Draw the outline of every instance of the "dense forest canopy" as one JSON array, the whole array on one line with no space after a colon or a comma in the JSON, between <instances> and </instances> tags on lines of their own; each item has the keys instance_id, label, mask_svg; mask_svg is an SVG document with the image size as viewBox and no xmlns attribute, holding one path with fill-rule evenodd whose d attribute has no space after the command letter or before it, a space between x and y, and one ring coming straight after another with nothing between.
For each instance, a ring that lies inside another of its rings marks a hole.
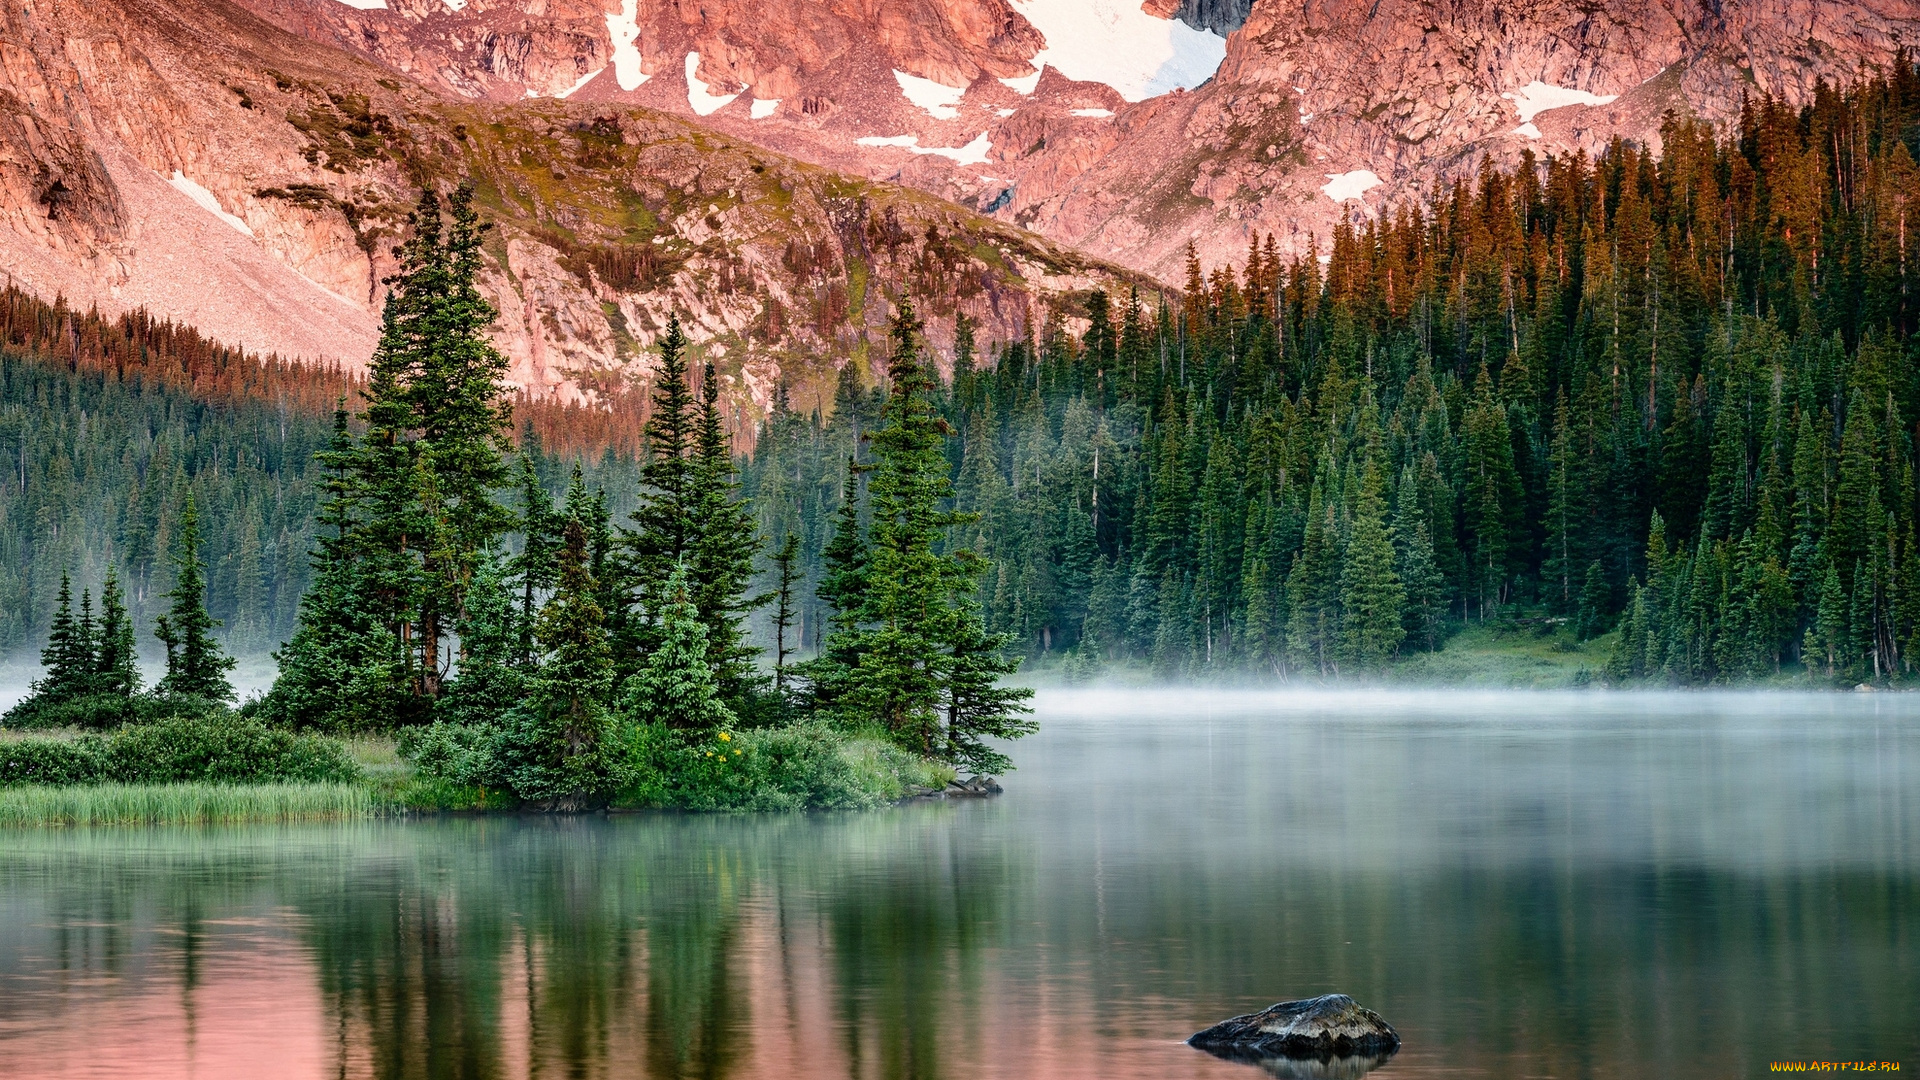
<instances>
[{"instance_id":1,"label":"dense forest canopy","mask_svg":"<svg viewBox=\"0 0 1920 1080\"><path fill-rule=\"evenodd\" d=\"M1726 134L1670 116L1658 152L1618 142L1602 154L1489 166L1427 205L1351 217L1321 250L1287 260L1268 238L1238 268L1190 265L1182 292L1166 297L1087 295L1022 341L977 344L963 322L947 385L930 388L952 489L937 548L978 552L983 632L1011 634L1018 651L1078 666L1131 659L1164 675L1363 676L1481 619L1564 619L1584 638L1619 630L1609 677L1695 683L1760 677L1803 663L1819 678L1903 678L1920 652L1920 566L1915 553L1916 294L1907 238L1920 184L1920 77L1904 59L1888 77L1818 94L1803 110L1755 99ZM8 293L0 446L0 635L17 646L46 624L62 570L92 582L117 563L136 606L153 591L155 538L192 487L217 553L209 568L210 606L232 633L283 640L306 582L327 416L348 383L220 353L179 329L53 310ZM762 591L789 534L786 647L815 656L834 632L835 533L867 526L865 492L891 380L847 365L831 413L797 414L778 398L738 479L759 535ZM571 458L585 456L584 491L603 490L608 520L641 503L639 425L657 388L645 387L598 411L519 402L537 437L520 440L537 482L503 498L519 512L565 488ZM771 607L746 624L771 645Z\"/></svg>"}]
</instances>

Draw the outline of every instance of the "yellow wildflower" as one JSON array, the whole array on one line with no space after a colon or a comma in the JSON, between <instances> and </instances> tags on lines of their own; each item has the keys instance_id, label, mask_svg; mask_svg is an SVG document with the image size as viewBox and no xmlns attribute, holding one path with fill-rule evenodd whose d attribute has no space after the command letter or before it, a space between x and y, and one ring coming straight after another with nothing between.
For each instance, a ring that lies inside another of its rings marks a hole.
<instances>
[{"instance_id":1,"label":"yellow wildflower","mask_svg":"<svg viewBox=\"0 0 1920 1080\"><path fill-rule=\"evenodd\" d=\"M731 735L728 733L723 731L718 734L719 741L726 742L731 741Z\"/></svg>"}]
</instances>

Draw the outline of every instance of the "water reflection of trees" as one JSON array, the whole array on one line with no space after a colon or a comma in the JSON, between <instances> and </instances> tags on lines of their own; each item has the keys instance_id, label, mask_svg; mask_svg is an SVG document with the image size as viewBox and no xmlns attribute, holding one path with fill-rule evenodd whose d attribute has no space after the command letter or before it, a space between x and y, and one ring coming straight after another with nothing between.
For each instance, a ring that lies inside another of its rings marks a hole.
<instances>
[{"instance_id":1,"label":"water reflection of trees","mask_svg":"<svg viewBox=\"0 0 1920 1080\"><path fill-rule=\"evenodd\" d=\"M739 1076L756 1037L786 1038L753 1016L754 981L772 976L789 996L834 991L831 1015L852 1073L893 1077L935 1076L940 1032L950 1024L982 942L1004 918L1005 862L973 852L928 869L925 845L945 842L924 815L833 819L455 822L428 827L405 850L340 868L338 875L294 875L286 882L340 1037L340 1059L377 1077L472 1078L529 1075L630 1075L693 1080ZM831 958L835 987L818 985L811 954L743 972L748 936L782 954L816 936Z\"/></svg>"},{"instance_id":2,"label":"water reflection of trees","mask_svg":"<svg viewBox=\"0 0 1920 1080\"><path fill-rule=\"evenodd\" d=\"M1886 867L1796 864L1771 874L1684 861L1467 863L1398 873L1303 867L1274 852L1128 849L1097 864L962 820L964 809L841 817L456 820L327 828L75 833L7 837L0 858L0 977L39 956L75 986L128 982L179 996L186 1012L236 922L295 938L318 986L339 1076L481 1078L635 1076L691 1080L776 1074L915 1079L961 1074L1043 1042L1092 1064L1115 1038L1172 1039L1252 1005L1323 990L1345 990L1383 1012L1409 1040L1396 1071L1438 1060L1469 1074L1629 1074L1653 1061L1704 1066L1700 1048L1752 1048L1726 1071L1790 1055L1784 1037L1894 1056L1915 1045L1910 1010L1920 991L1911 943L1920 918L1920 882L1898 862ZM64 998L7 994L9 1020L48 1017Z\"/></svg>"}]
</instances>

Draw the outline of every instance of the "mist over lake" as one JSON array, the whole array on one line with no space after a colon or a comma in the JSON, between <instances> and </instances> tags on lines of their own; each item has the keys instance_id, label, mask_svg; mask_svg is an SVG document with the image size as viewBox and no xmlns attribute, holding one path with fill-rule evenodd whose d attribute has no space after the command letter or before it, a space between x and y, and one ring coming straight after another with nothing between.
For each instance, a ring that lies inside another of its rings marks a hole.
<instances>
[{"instance_id":1,"label":"mist over lake","mask_svg":"<svg viewBox=\"0 0 1920 1080\"><path fill-rule=\"evenodd\" d=\"M1257 1077L1261 1072L1181 1045L1196 1029L1286 998L1344 991L1388 1018L1405 1042L1380 1076L1735 1076L1763 1072L1773 1059L1920 1061L1920 700L1904 696L1130 689L1041 692L1040 733L1020 742L1004 796L850 815L435 818L340 825L10 832L0 848L0 1073L41 1076L346 1076Z\"/></svg>"}]
</instances>

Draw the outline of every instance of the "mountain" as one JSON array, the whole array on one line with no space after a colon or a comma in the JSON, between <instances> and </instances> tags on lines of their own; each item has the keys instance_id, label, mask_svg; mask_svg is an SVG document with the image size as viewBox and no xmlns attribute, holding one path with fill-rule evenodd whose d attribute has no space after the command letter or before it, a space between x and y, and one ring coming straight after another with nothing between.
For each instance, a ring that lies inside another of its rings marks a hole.
<instances>
[{"instance_id":1,"label":"mountain","mask_svg":"<svg viewBox=\"0 0 1920 1080\"><path fill-rule=\"evenodd\" d=\"M919 298L936 344L947 345L962 311L994 339L1030 334L1055 313L1071 313L1075 291L1154 283L915 190L838 174L634 103L460 98L277 27L228 0L23 0L0 14L0 189L5 196L0 265L23 289L112 313L142 306L228 343L292 357L360 363L371 353L390 249L420 188L473 180L484 215L494 223L485 285L501 313L497 335L521 387L578 399L614 394L645 374L642 350L676 309L726 374L737 404L768 402L780 380L793 385L796 407L831 391L835 366L880 339L893 295Z\"/></svg>"},{"instance_id":2,"label":"mountain","mask_svg":"<svg viewBox=\"0 0 1920 1080\"><path fill-rule=\"evenodd\" d=\"M1251 238L1274 233L1283 251L1300 254L1348 214L1370 215L1473 174L1485 159L1509 166L1522 155L1597 150L1615 135L1656 145L1666 111L1724 123L1738 115L1744 94L1806 103L1819 80L1841 81L1891 60L1900 42L1920 40L1920 4L1912 0L1556 0L1469 4L1438 0L834 0L463 0L241 0L263 17L311 39L346 48L450 93L499 101L540 94L650 104L817 163L910 184L1164 279L1177 278L1190 239L1208 262L1241 258Z\"/></svg>"}]
</instances>

